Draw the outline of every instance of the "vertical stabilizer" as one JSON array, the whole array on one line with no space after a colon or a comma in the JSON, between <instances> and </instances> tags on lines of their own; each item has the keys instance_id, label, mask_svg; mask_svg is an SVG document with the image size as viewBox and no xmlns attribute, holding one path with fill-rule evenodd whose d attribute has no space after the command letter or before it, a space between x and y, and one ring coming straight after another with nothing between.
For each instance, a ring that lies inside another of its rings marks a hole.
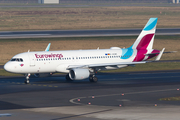
<instances>
[{"instance_id":1,"label":"vertical stabilizer","mask_svg":"<svg viewBox=\"0 0 180 120\"><path fill-rule=\"evenodd\" d=\"M156 28L156 26L158 18L150 18L146 25L138 37L135 42L132 46L132 49L152 49L153 45L154 39Z\"/></svg>"}]
</instances>

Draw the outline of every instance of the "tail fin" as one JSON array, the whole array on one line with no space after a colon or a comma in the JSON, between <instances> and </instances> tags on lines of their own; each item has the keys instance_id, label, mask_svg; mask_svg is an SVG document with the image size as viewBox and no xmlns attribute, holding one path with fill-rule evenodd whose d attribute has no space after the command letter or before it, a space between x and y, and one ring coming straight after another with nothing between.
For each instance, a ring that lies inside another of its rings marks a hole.
<instances>
[{"instance_id":1,"label":"tail fin","mask_svg":"<svg viewBox=\"0 0 180 120\"><path fill-rule=\"evenodd\" d=\"M153 45L154 39L156 28L156 26L158 18L150 18L146 25L138 37L135 42L132 46L132 49L152 49Z\"/></svg>"}]
</instances>

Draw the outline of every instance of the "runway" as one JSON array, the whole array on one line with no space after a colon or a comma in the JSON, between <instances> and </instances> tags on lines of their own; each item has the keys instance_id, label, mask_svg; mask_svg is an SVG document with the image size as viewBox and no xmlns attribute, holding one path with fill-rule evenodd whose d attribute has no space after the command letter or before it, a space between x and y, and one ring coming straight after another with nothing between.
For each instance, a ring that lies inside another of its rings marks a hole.
<instances>
[{"instance_id":1,"label":"runway","mask_svg":"<svg viewBox=\"0 0 180 120\"><path fill-rule=\"evenodd\" d=\"M180 94L180 70L175 70L173 71L165 71L143 72L136 72L114 73L98 73L97 76L99 79L98 83L90 83L88 79L80 81L68 82L65 81L65 75L56 75L52 77L42 78L30 78L30 84L26 85L23 83L25 78L23 77L0 77L0 119L5 120L9 119L28 120L32 119L37 120L41 119L44 120L58 120L62 119L85 120L115 119L124 120L130 120L135 119L142 120L146 119L147 120L162 120L177 119L180 117L179 113L180 107L180 101L160 101L159 98L179 96Z\"/></svg>"},{"instance_id":2,"label":"runway","mask_svg":"<svg viewBox=\"0 0 180 120\"><path fill-rule=\"evenodd\" d=\"M108 36L135 36L139 35L142 29L101 29L97 30L55 30L37 31L5 31L0 32L0 39L18 38L39 38L56 37L91 37ZM180 35L180 28L160 28L156 30L156 35Z\"/></svg>"}]
</instances>

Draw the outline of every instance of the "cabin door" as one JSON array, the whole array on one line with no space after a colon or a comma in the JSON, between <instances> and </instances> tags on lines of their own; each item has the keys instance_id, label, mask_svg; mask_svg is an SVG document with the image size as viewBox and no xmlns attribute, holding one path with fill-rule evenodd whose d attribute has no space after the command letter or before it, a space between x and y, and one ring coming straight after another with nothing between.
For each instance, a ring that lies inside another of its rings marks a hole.
<instances>
[{"instance_id":1,"label":"cabin door","mask_svg":"<svg viewBox=\"0 0 180 120\"><path fill-rule=\"evenodd\" d=\"M29 55L30 63L30 67L34 67L35 65L35 57L33 55Z\"/></svg>"}]
</instances>

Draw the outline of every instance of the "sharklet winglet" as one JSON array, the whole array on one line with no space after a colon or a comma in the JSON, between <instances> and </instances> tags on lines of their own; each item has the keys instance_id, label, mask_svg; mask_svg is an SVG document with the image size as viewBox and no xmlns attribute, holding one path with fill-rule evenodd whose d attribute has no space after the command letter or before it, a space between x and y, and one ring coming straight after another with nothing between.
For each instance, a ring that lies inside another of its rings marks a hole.
<instances>
[{"instance_id":1,"label":"sharklet winglet","mask_svg":"<svg viewBox=\"0 0 180 120\"><path fill-rule=\"evenodd\" d=\"M164 47L162 50L156 58L155 61L159 61L165 49Z\"/></svg>"},{"instance_id":2,"label":"sharklet winglet","mask_svg":"<svg viewBox=\"0 0 180 120\"><path fill-rule=\"evenodd\" d=\"M51 43L49 43L45 50L45 51L49 51Z\"/></svg>"}]
</instances>

